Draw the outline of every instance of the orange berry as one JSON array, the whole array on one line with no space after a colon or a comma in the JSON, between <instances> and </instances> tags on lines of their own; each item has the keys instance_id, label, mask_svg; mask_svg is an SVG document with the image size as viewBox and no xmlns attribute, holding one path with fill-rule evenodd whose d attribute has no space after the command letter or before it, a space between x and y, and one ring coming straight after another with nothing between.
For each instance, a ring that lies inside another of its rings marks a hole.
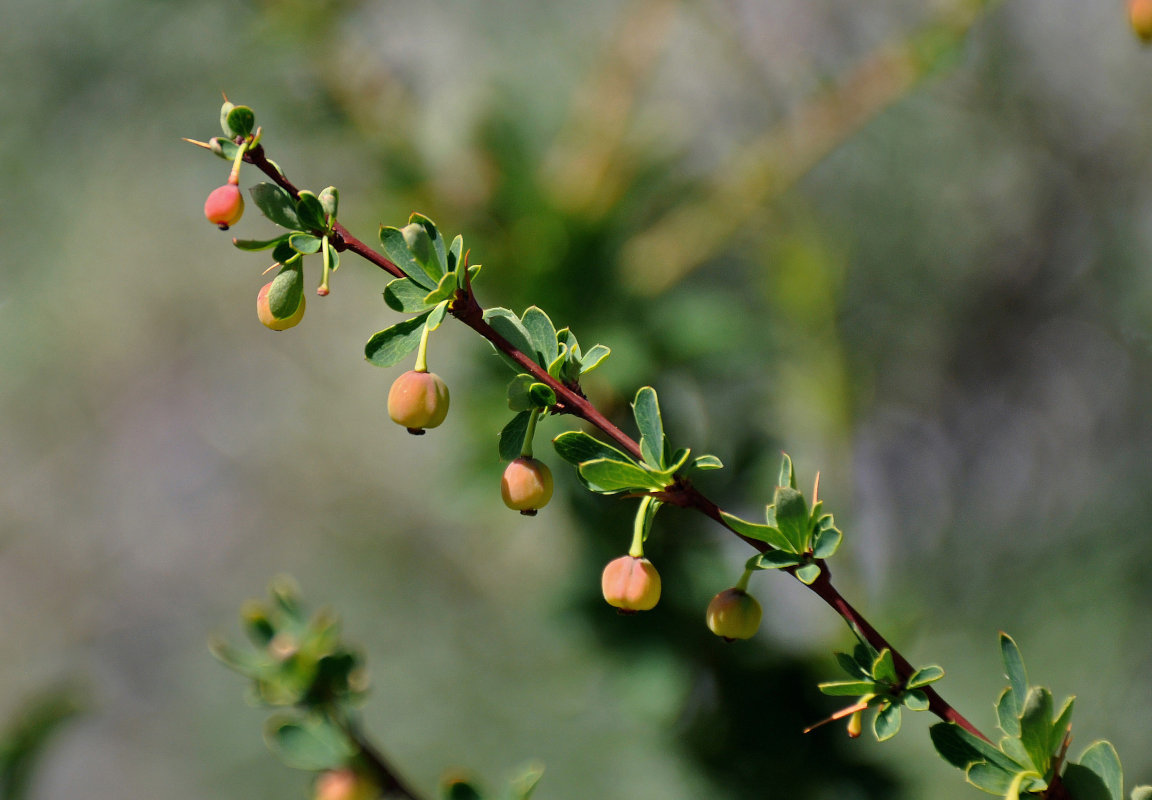
<instances>
[{"instance_id":1,"label":"orange berry","mask_svg":"<svg viewBox=\"0 0 1152 800\"><path fill-rule=\"evenodd\" d=\"M305 298L301 294L299 306L289 317L279 318L274 315L269 302L268 295L273 283L269 282L260 289L257 300L257 312L259 320L267 327L273 330L280 331L293 327L300 322L305 310Z\"/></svg>"},{"instance_id":2,"label":"orange berry","mask_svg":"<svg viewBox=\"0 0 1152 800\"><path fill-rule=\"evenodd\" d=\"M719 593L713 597L707 609L706 616L707 625L712 632L728 641L751 638L756 632L760 624L762 613L761 607L757 600L746 592L738 588L730 588Z\"/></svg>"},{"instance_id":3,"label":"orange berry","mask_svg":"<svg viewBox=\"0 0 1152 800\"><path fill-rule=\"evenodd\" d=\"M349 768L335 770L329 770L320 775L315 784L314 800L374 800L379 796L376 786Z\"/></svg>"},{"instance_id":4,"label":"orange berry","mask_svg":"<svg viewBox=\"0 0 1152 800\"><path fill-rule=\"evenodd\" d=\"M217 225L222 230L226 230L241 219L244 209L244 201L239 187L230 183L219 187L211 192L206 200L204 208L205 215L209 221Z\"/></svg>"},{"instance_id":5,"label":"orange berry","mask_svg":"<svg viewBox=\"0 0 1152 800\"><path fill-rule=\"evenodd\" d=\"M501 493L503 501L509 508L528 516L535 515L537 511L548 503L553 493L553 480L550 470L546 464L531 457L519 457L509 463L503 474L501 482Z\"/></svg>"},{"instance_id":6,"label":"orange berry","mask_svg":"<svg viewBox=\"0 0 1152 800\"><path fill-rule=\"evenodd\" d=\"M1152 42L1152 0L1129 0L1128 7L1130 25L1139 38L1146 43Z\"/></svg>"},{"instance_id":7,"label":"orange berry","mask_svg":"<svg viewBox=\"0 0 1152 800\"><path fill-rule=\"evenodd\" d=\"M393 421L407 428L409 432L415 435L423 434L425 428L433 428L438 426L445 420L449 407L449 391L443 380L433 373L413 371L400 375L392 385L388 397L388 412Z\"/></svg>"},{"instance_id":8,"label":"orange berry","mask_svg":"<svg viewBox=\"0 0 1152 800\"><path fill-rule=\"evenodd\" d=\"M649 610L657 605L661 590L661 580L658 572L647 558L624 555L610 562L605 568L602 574L602 590L605 600L611 605L626 613Z\"/></svg>"}]
</instances>

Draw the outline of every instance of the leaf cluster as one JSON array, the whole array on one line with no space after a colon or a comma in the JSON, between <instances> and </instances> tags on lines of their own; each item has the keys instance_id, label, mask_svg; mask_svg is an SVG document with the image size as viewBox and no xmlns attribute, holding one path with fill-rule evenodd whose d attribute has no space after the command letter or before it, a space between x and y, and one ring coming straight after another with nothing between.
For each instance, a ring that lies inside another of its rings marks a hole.
<instances>
[{"instance_id":1,"label":"leaf cluster","mask_svg":"<svg viewBox=\"0 0 1152 800\"><path fill-rule=\"evenodd\" d=\"M774 492L773 502L766 507L766 524L749 522L727 512L721 512L722 520L736 532L748 538L764 542L772 549L749 559L747 569L791 569L799 580L806 584L812 584L822 572L818 562L835 554L842 540L842 533L836 526L832 514L823 512L823 502L817 499L810 508L804 496L796 487L795 473L790 456L784 454L778 482Z\"/></svg>"},{"instance_id":2,"label":"leaf cluster","mask_svg":"<svg viewBox=\"0 0 1152 800\"><path fill-rule=\"evenodd\" d=\"M833 696L860 696L860 701L852 711L861 711L866 708L876 708L871 730L878 741L890 739L899 731L902 721L902 707L914 711L923 711L929 709L929 699L923 688L944 677L944 670L936 665L929 665L915 671L905 680L900 679L892 653L888 648L878 652L866 643L859 642L852 654L839 652L835 654L838 662L851 679L821 683L818 688L825 694Z\"/></svg>"},{"instance_id":3,"label":"leaf cluster","mask_svg":"<svg viewBox=\"0 0 1152 800\"><path fill-rule=\"evenodd\" d=\"M1103 740L1094 742L1083 751L1077 763L1064 763L1071 736L1071 717L1075 698L1068 698L1056 712L1051 692L1045 687L1030 686L1019 648L1010 636L1001 632L1000 647L1009 684L1001 693L996 704L998 725L1003 735L995 745L952 723L938 723L929 730L937 752L948 762L965 771L967 781L982 791L1011 800L1027 797L1049 797L1058 784L1074 800L1123 800L1123 778L1120 760L1112 744ZM1151 800L1152 787L1143 786L1133 789L1130 800Z\"/></svg>"}]
</instances>

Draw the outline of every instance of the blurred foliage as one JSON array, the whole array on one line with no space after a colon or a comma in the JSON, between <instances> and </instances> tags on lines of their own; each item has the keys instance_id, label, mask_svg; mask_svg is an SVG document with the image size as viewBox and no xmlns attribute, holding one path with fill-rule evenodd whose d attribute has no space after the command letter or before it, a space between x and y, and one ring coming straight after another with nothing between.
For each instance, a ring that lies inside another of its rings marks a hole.
<instances>
[{"instance_id":1,"label":"blurred foliage","mask_svg":"<svg viewBox=\"0 0 1152 800\"><path fill-rule=\"evenodd\" d=\"M363 365L362 341L395 319L380 301L383 279L347 262L297 330L271 335L251 309L265 263L233 250L199 215L223 164L177 141L213 135L220 90L258 110L270 153L301 186L341 188L341 220L365 237L418 211L465 235L484 274L480 302L521 310L531 303L614 353L588 380L588 393L622 425L636 386L656 386L670 438L721 456L727 469L699 480L722 505L749 518L769 500L781 448L822 473L822 492L846 537L833 569L845 592L914 659L947 667L940 690L980 726L993 721L987 699L998 687L993 631L1011 628L1057 693L1077 693L1081 740L1109 736L1135 780L1148 777L1149 581L1152 294L1147 60L1117 4L852 3L839 0L542 3L254 2L43 4L14 0L0 10L5 109L0 224L8 235L1 302L0 601L6 609L0 666L12 699L78 667L92 675L101 709L43 763L41 796L304 797L301 782L262 753L256 713L237 707L235 682L201 655L204 636L274 572L289 569L341 611L376 671L366 724L421 788L454 763L491 777L532 756L549 768L537 796L970 797L916 724L883 748L846 740L839 727L798 733L835 707L815 691L848 636L779 575L756 575L766 623L756 639L725 648L702 624L707 598L736 579L747 552L692 516L665 510L646 549L666 582L661 606L640 619L614 616L594 589L601 566L628 546L631 505L585 496L555 460L558 496L536 520L521 520L498 503L496 441L508 372L460 330L433 355L453 390L453 416L417 448L382 415L389 375ZM976 25L957 50L930 36L957 21ZM822 753L819 787L786 769ZM411 490L422 472L442 478L424 497ZM237 235L262 235L248 218Z\"/></svg>"}]
</instances>

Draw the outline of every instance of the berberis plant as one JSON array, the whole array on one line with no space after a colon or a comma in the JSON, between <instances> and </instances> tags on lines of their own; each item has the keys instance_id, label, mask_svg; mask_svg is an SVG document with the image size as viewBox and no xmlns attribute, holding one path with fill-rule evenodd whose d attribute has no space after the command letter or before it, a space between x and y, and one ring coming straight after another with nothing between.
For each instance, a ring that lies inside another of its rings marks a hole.
<instances>
[{"instance_id":1,"label":"berberis plant","mask_svg":"<svg viewBox=\"0 0 1152 800\"><path fill-rule=\"evenodd\" d=\"M284 231L269 240L232 239L244 251L270 250L278 275L258 294L258 317L267 327L280 331L302 322L305 259L318 256L319 295L325 296L343 253L350 252L394 277L383 292L386 305L405 318L369 337L364 353L371 365L393 368L417 351L413 369L398 376L387 401L391 418L414 435L441 424L450 409L447 383L428 370L429 338L451 317L485 339L513 372L506 395L511 416L499 431L499 454L508 463L500 488L507 507L532 516L548 504L554 486L551 472L532 450L538 421L546 414L581 421L598 434L569 429L552 439L555 454L573 466L576 479L589 492L637 503L631 547L603 569L603 598L623 613L634 614L656 607L663 591L660 573L643 551L661 507L671 505L703 514L753 549L734 586L719 591L700 619L717 636L730 641L754 636L763 611L748 586L755 572L772 569L795 578L840 616L856 640L851 652L836 654L845 675L819 685L822 693L851 700L825 722L845 719L850 737L860 736L867 712L874 737L881 742L898 734L905 711L927 711L941 720L930 728L934 748L977 789L1010 800L1027 797L1055 800L1125 800L1120 758L1110 743L1096 740L1071 757L1073 700L1057 706L1048 688L1030 685L1017 644L1005 633L999 638L1008 684L995 703L999 732L980 731L934 688L945 672L935 664L912 665L835 587L829 563L845 538L819 496L819 474L809 495L799 489L793 462L785 455L763 518L749 521L721 508L692 483L697 472L724 468L719 457L674 445L666 434L656 389L639 387L631 405L636 435L620 429L586 396L581 379L611 354L605 345L582 346L572 329L560 327L538 306L522 311L482 306L474 288L480 273L458 235L448 242L431 219L416 213L401 227L381 226L378 250L355 236L338 221L338 192L330 186L316 194L296 187L265 151L252 109L226 101L220 113L224 135L196 144L232 163L227 183L209 196L205 215L222 228L237 224L244 205L237 191L241 165L249 165L264 178L249 189L252 204ZM419 797L362 731L355 709L367 686L360 654L341 640L337 619L326 613L308 614L290 579L274 580L268 602L253 602L241 614L250 649L217 642L213 652L250 680L258 702L286 710L270 719L265 737L271 749L290 766L317 773L316 798ZM532 766L514 781L507 797L528 798L542 773ZM445 798L477 798L480 789L456 777L441 787ZM1152 800L1152 785L1133 789L1130 800Z\"/></svg>"}]
</instances>

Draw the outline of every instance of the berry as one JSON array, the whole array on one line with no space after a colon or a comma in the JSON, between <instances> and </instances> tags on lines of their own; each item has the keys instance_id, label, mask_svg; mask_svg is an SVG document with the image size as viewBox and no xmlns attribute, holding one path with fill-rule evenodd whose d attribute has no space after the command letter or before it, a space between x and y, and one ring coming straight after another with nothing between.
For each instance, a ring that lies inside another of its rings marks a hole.
<instances>
[{"instance_id":1,"label":"berry","mask_svg":"<svg viewBox=\"0 0 1152 800\"><path fill-rule=\"evenodd\" d=\"M374 800L378 795L377 788L369 781L350 769L345 768L336 770L329 770L320 775L315 784L314 800Z\"/></svg>"},{"instance_id":2,"label":"berry","mask_svg":"<svg viewBox=\"0 0 1152 800\"><path fill-rule=\"evenodd\" d=\"M761 607L757 600L746 592L738 588L730 588L715 595L709 604L706 614L707 625L712 632L728 641L751 638L756 632L760 624L762 613Z\"/></svg>"},{"instance_id":3,"label":"berry","mask_svg":"<svg viewBox=\"0 0 1152 800\"><path fill-rule=\"evenodd\" d=\"M647 558L626 555L611 561L605 568L602 575L602 591L606 601L624 613L632 613L651 609L658 603L661 590L661 579L656 569Z\"/></svg>"},{"instance_id":4,"label":"berry","mask_svg":"<svg viewBox=\"0 0 1152 800\"><path fill-rule=\"evenodd\" d=\"M1152 42L1152 0L1129 0L1128 7L1130 25L1139 38L1146 43Z\"/></svg>"},{"instance_id":5,"label":"berry","mask_svg":"<svg viewBox=\"0 0 1152 800\"><path fill-rule=\"evenodd\" d=\"M398 377L391 387L388 398L388 412L393 421L407 428L409 432L415 435L423 434L425 428L433 428L438 426L445 420L449 407L449 391L443 380L433 373L412 370L405 373Z\"/></svg>"},{"instance_id":6,"label":"berry","mask_svg":"<svg viewBox=\"0 0 1152 800\"><path fill-rule=\"evenodd\" d=\"M244 209L244 201L239 186L229 183L215 189L209 194L204 207L205 215L209 221L217 225L222 230L226 230L241 219Z\"/></svg>"},{"instance_id":7,"label":"berry","mask_svg":"<svg viewBox=\"0 0 1152 800\"><path fill-rule=\"evenodd\" d=\"M267 327L273 330L280 331L293 327L301 321L305 308L305 298L301 295L299 304L294 312L287 317L279 318L275 316L270 306L268 295L274 283L270 282L260 289L257 299L257 311L259 320Z\"/></svg>"},{"instance_id":8,"label":"berry","mask_svg":"<svg viewBox=\"0 0 1152 800\"><path fill-rule=\"evenodd\" d=\"M501 482L501 493L504 503L511 509L519 511L524 515L531 516L548 503L553 493L553 480L550 470L546 464L531 457L518 457L509 464L503 474Z\"/></svg>"}]
</instances>

